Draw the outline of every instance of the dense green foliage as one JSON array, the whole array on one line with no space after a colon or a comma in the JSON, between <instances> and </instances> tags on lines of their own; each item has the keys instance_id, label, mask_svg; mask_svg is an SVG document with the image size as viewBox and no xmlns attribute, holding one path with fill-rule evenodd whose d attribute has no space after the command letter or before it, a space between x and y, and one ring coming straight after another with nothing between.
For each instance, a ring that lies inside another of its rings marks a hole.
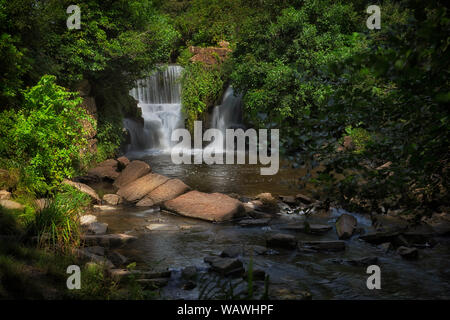
<instances>
[{"instance_id":1,"label":"dense green foliage","mask_svg":"<svg viewBox=\"0 0 450 320\"><path fill-rule=\"evenodd\" d=\"M115 154L122 140L122 116L134 113L132 99L127 95L135 80L146 76L159 62L167 62L178 38L178 33L172 26L166 16L159 14L151 1L97 1L87 0L78 2L81 12L81 29L68 30L66 23L69 14L65 11L72 2L55 0L37 2L32 0L0 0L0 52L2 56L0 90L0 110L7 110L1 115L0 166L9 170L20 168L20 184L29 191L44 194L51 192L64 177L72 177L78 167L82 168L93 161L100 161ZM99 121L97 130L98 154L84 153L84 159L80 159L79 151L87 145L79 123L88 120L77 106L82 101L55 84L76 90L81 79L87 79L92 85L91 95L96 99ZM27 89L37 84L33 89Z\"/></svg>"},{"instance_id":2,"label":"dense green foliage","mask_svg":"<svg viewBox=\"0 0 450 320\"><path fill-rule=\"evenodd\" d=\"M310 0L299 3L293 1L277 16L261 15L247 21L237 42L234 59L233 85L244 94L246 116L255 126L280 128L284 153L298 163L317 164L319 159L326 168L319 177L320 185L328 187L327 196L374 210L396 208L400 205L430 207L434 210L445 202L448 182L448 123L447 108L449 87L448 78L448 36L448 13L439 1L428 4L419 4L413 1L404 1L400 3L382 2L382 30L368 30L360 14L365 8L357 2L316 1ZM340 152L339 143L345 135L350 135L359 145L357 151ZM388 170L374 170L379 166L389 161L394 164Z\"/></svg>"},{"instance_id":3,"label":"dense green foliage","mask_svg":"<svg viewBox=\"0 0 450 320\"><path fill-rule=\"evenodd\" d=\"M208 67L200 63L190 63L184 68L182 79L182 102L183 110L186 116L186 126L189 130L193 130L194 121L202 118L205 112L211 106L220 98L224 85L224 76L218 66Z\"/></svg>"},{"instance_id":4,"label":"dense green foliage","mask_svg":"<svg viewBox=\"0 0 450 320\"><path fill-rule=\"evenodd\" d=\"M28 232L37 236L39 246L62 251L72 249L80 244L79 217L83 211L89 204L91 200L89 196L69 186L63 186L62 190L52 199L52 201L34 215L28 226Z\"/></svg>"},{"instance_id":5,"label":"dense green foliage","mask_svg":"<svg viewBox=\"0 0 450 320\"><path fill-rule=\"evenodd\" d=\"M85 146L84 130L81 120L90 121L84 109L79 106L81 100L76 93L68 92L63 88L56 85L54 76L44 76L36 86L24 91L24 103L22 108L17 111L11 110L5 110L0 115L0 158L3 164L21 169L21 187L32 193L43 194L50 192L66 177L72 177L76 171L81 149Z\"/></svg>"}]
</instances>

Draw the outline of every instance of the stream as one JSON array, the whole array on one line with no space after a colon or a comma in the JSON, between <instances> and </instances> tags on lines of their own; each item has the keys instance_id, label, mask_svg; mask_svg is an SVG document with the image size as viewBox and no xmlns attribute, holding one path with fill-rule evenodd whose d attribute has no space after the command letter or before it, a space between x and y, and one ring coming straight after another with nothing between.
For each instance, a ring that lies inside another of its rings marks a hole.
<instances>
[{"instance_id":1,"label":"stream","mask_svg":"<svg viewBox=\"0 0 450 320\"><path fill-rule=\"evenodd\" d=\"M450 295L450 242L448 238L436 239L439 243L431 249L420 249L420 259L415 261L404 260L394 252L386 252L353 236L347 243L346 251L329 253L320 252L310 253L279 249L273 254L252 256L254 269L262 269L270 276L269 293L272 299L301 299L306 291L311 293L313 299L448 299ZM304 221L305 216L297 214L280 214L265 227L242 227L233 223L216 224L178 216L153 208L142 209L124 206L117 210L98 212L99 221L108 223L110 233L127 233L137 236L138 240L122 248L120 252L143 269L153 268L173 270L169 286L163 288L161 294L164 299L197 299L202 288L202 277L205 286L212 276L203 260L206 256L217 255L228 246L239 246L245 250L254 245L264 246L267 235L278 232L292 234L299 240L337 240L334 224L337 217L346 211L334 209L329 213L312 215L307 218L309 223L329 224L333 229L323 235L312 235L281 230L282 225ZM193 188L207 192L237 193L241 195L252 196L265 191L280 195L292 195L298 192L295 179L302 175L301 171L283 167L276 176L259 176L259 166L235 165L173 165L166 154L144 156L140 158L150 164L154 172L182 179ZM366 266L353 266L340 261L371 256L379 258L377 264L381 269L381 290L369 290L366 285L367 277ZM183 290L180 271L186 266L197 266L201 279L194 290ZM365 216L353 214L357 218L359 227L363 227L366 232L373 231L370 220ZM251 254L244 254L240 258L247 267ZM159 227L152 230L146 229L150 224ZM254 284L261 287L265 285L261 281ZM244 283L236 289L245 288ZM231 279L225 281L239 281Z\"/></svg>"}]
</instances>

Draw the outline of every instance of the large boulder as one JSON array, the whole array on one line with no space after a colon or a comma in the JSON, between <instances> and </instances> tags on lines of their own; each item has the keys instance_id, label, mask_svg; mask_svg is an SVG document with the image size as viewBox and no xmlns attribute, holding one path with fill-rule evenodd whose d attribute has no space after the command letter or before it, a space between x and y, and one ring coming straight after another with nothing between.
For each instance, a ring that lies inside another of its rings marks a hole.
<instances>
[{"instance_id":1,"label":"large boulder","mask_svg":"<svg viewBox=\"0 0 450 320\"><path fill-rule=\"evenodd\" d=\"M339 239L349 239L353 234L357 225L357 221L355 217L351 215L347 214L343 214L337 219L336 224L336 231Z\"/></svg>"},{"instance_id":2,"label":"large boulder","mask_svg":"<svg viewBox=\"0 0 450 320\"><path fill-rule=\"evenodd\" d=\"M155 189L169 180L169 178L158 174L150 173L130 183L123 187L118 190L117 194L122 197L129 202L133 202L137 201L141 199Z\"/></svg>"},{"instance_id":3,"label":"large boulder","mask_svg":"<svg viewBox=\"0 0 450 320\"><path fill-rule=\"evenodd\" d=\"M148 194L139 203L141 204L138 206L148 206L143 204L146 203L148 204L153 203L150 205L156 205L175 198L181 195L190 190L190 187L188 186L182 181L178 179L171 179L159 186Z\"/></svg>"},{"instance_id":4,"label":"large boulder","mask_svg":"<svg viewBox=\"0 0 450 320\"><path fill-rule=\"evenodd\" d=\"M65 179L61 182L64 184L69 185L90 196L93 201L96 202L101 202L101 200L97 193L96 193L94 189L93 189L87 185L79 182L75 182Z\"/></svg>"},{"instance_id":5,"label":"large boulder","mask_svg":"<svg viewBox=\"0 0 450 320\"><path fill-rule=\"evenodd\" d=\"M121 188L147 174L151 171L150 166L146 163L142 161L138 160L134 160L120 173L118 177L115 181L113 185L117 188Z\"/></svg>"},{"instance_id":6,"label":"large boulder","mask_svg":"<svg viewBox=\"0 0 450 320\"><path fill-rule=\"evenodd\" d=\"M219 193L208 194L197 191L191 191L174 199L164 202L164 207L169 211L185 216L209 221L218 222L227 221L239 216L245 211L241 202L226 195Z\"/></svg>"}]
</instances>

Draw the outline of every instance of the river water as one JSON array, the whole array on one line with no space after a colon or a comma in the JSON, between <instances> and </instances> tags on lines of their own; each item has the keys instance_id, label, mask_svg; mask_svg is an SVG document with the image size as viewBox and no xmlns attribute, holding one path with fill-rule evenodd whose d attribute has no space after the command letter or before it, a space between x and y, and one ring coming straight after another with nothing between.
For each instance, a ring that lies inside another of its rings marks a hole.
<instances>
[{"instance_id":1,"label":"river water","mask_svg":"<svg viewBox=\"0 0 450 320\"><path fill-rule=\"evenodd\" d=\"M306 253L289 250L277 249L278 254L253 256L254 269L262 269L270 276L269 287L270 297L276 299L300 299L306 290L316 299L448 299L450 295L450 244L448 238L437 239L439 243L433 248L420 250L420 259L416 261L404 260L394 252L386 253L379 248L360 240L355 236L347 242L347 248L344 252L330 253ZM341 212L335 209L330 212L309 216L307 222L327 224L334 228L322 236L291 232L280 229L285 225L295 222L302 223L306 216L295 214L282 214L273 219L268 226L247 228L234 223L216 224L177 216L154 208L140 209L133 207L124 207L114 211L99 212L99 220L108 223L110 232L124 232L138 236L138 240L122 249L122 253L138 263L139 268L172 269L173 273L170 284L161 291L162 297L169 298L197 299L201 290L211 281L211 273L206 272L208 266L203 260L205 256L217 255L228 246L239 246L246 250L253 245L264 246L268 235L279 232L295 235L298 240L337 240L334 222ZM151 165L154 172L181 179L193 188L207 192L237 193L241 195L253 196L261 192L271 192L275 195L290 195L298 193L298 180L305 172L284 166L276 176L259 176L259 166L237 165L173 165L167 155L153 155L139 157ZM370 275L366 273L366 266L354 266L338 261L376 255L381 271L381 290L368 290L366 280ZM197 284L197 288L190 291L181 289L183 283L180 278L181 269L188 266L197 266L202 279ZM369 218L356 214L358 225L368 232L373 230ZM239 258L248 266L250 254L245 254ZM259 290L263 291L263 283L258 281ZM233 283L238 280L224 279ZM152 224L153 230L146 228ZM241 284L236 291L245 286Z\"/></svg>"}]
</instances>

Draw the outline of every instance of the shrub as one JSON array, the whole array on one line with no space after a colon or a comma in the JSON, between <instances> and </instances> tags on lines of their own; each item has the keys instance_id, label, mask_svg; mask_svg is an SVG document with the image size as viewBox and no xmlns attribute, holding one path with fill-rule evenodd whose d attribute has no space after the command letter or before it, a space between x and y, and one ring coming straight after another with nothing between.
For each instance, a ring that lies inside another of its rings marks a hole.
<instances>
[{"instance_id":1,"label":"shrub","mask_svg":"<svg viewBox=\"0 0 450 320\"><path fill-rule=\"evenodd\" d=\"M38 244L42 247L47 247L51 249L65 251L75 246L79 245L79 237L80 233L79 226L79 215L87 204L91 201L87 195L69 186L64 185L62 191L56 195L49 205L42 210L37 212L33 220L29 225L29 235L36 235L38 238Z\"/></svg>"},{"instance_id":2,"label":"shrub","mask_svg":"<svg viewBox=\"0 0 450 320\"><path fill-rule=\"evenodd\" d=\"M52 193L54 189L64 178L73 176L76 171L77 164L80 159L80 150L85 147L87 142L84 136L85 132L82 125L82 121L92 121L82 107L80 107L81 99L77 93L68 92L65 88L56 85L56 77L47 75L42 77L36 86L24 91L24 104L22 108L16 111L8 110L0 114L1 139L0 146L0 158L8 159L21 168L21 186L31 193L40 194Z\"/></svg>"}]
</instances>

